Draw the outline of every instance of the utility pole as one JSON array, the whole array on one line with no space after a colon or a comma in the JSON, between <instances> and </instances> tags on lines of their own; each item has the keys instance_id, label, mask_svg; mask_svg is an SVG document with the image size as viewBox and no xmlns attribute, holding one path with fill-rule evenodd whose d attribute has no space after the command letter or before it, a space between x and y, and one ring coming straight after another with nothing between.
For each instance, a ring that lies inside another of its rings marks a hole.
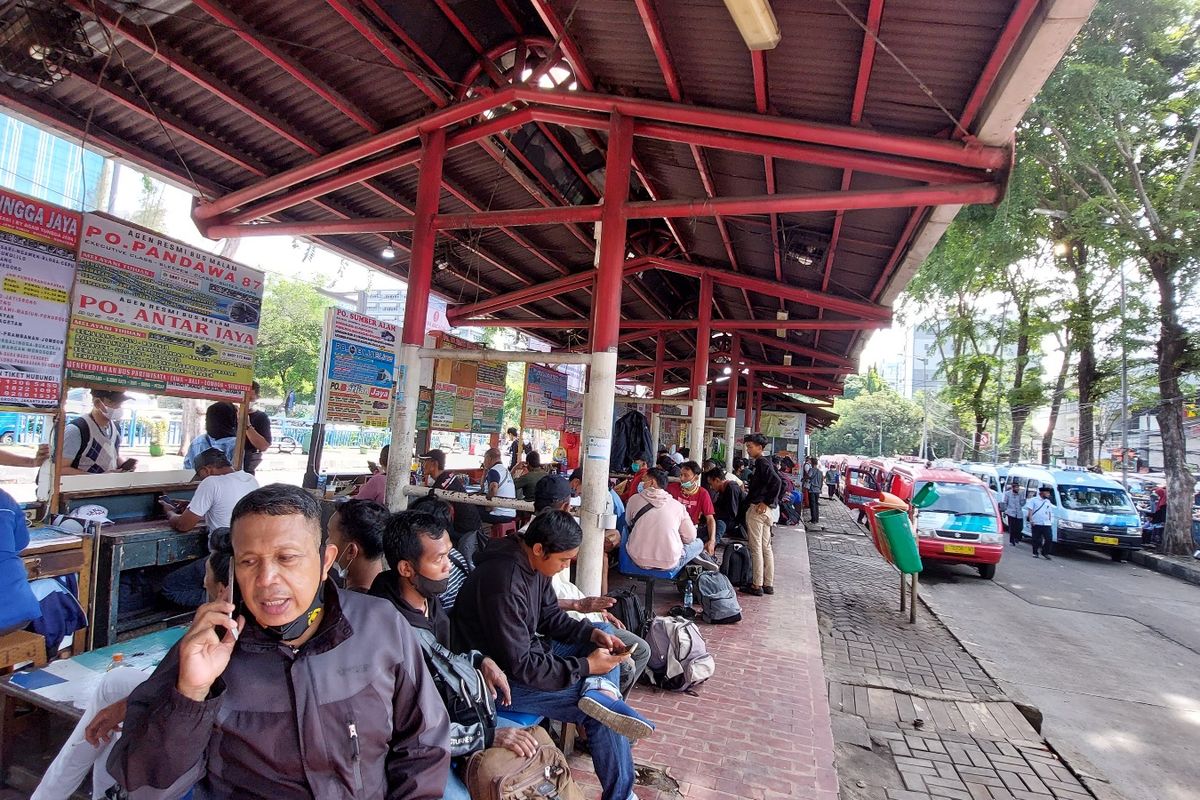
<instances>
[{"instance_id":1,"label":"utility pole","mask_svg":"<svg viewBox=\"0 0 1200 800\"><path fill-rule=\"evenodd\" d=\"M1007 315L1008 303L1006 302L1003 309L1001 326L998 345L999 361L997 375L997 394L993 441L993 463L998 465L999 447L1000 417L1002 398L1002 380L1004 361L1004 337L1007 324Z\"/></svg>"},{"instance_id":2,"label":"utility pole","mask_svg":"<svg viewBox=\"0 0 1200 800\"><path fill-rule=\"evenodd\" d=\"M883 432L884 424L882 419L880 420L879 435L879 456L882 457L883 453L882 447L883 441Z\"/></svg>"},{"instance_id":3,"label":"utility pole","mask_svg":"<svg viewBox=\"0 0 1200 800\"><path fill-rule=\"evenodd\" d=\"M1120 329L1121 339L1121 447L1122 485L1128 489L1128 465L1127 461L1128 447L1128 396L1127 373L1127 346L1125 336L1126 306L1126 287L1124 261L1120 265Z\"/></svg>"},{"instance_id":4,"label":"utility pole","mask_svg":"<svg viewBox=\"0 0 1200 800\"><path fill-rule=\"evenodd\" d=\"M914 360L918 360L922 363L923 411L921 445L919 453L920 458L926 459L928 436L929 396L929 389L927 379L927 359L914 356Z\"/></svg>"}]
</instances>

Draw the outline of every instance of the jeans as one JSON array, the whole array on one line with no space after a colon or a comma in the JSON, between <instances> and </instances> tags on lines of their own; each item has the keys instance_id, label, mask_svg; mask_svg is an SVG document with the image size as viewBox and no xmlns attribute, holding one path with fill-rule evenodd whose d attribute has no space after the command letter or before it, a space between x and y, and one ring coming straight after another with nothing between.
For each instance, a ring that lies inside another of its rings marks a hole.
<instances>
[{"instance_id":1,"label":"jeans","mask_svg":"<svg viewBox=\"0 0 1200 800\"><path fill-rule=\"evenodd\" d=\"M511 710L541 715L554 720L582 725L587 734L594 769L602 785L602 800L629 800L635 777L630 740L616 733L580 710L578 704L583 693L592 689L598 676L592 676L575 684L553 691L532 688L510 681ZM568 655L584 655L592 650L592 645L566 645ZM605 676L614 686L619 684L619 669L614 669Z\"/></svg>"},{"instance_id":2,"label":"jeans","mask_svg":"<svg viewBox=\"0 0 1200 800\"><path fill-rule=\"evenodd\" d=\"M676 569L680 569L703 551L704 547L704 541L699 538L694 539L694 540L683 545L682 551L679 563L677 564Z\"/></svg>"},{"instance_id":3,"label":"jeans","mask_svg":"<svg viewBox=\"0 0 1200 800\"><path fill-rule=\"evenodd\" d=\"M627 697L629 692L646 668L650 657L649 644L634 633L627 630L616 628L608 623L593 623L594 626L619 638L626 647L637 645L632 657L622 662L619 667L620 672L619 687L622 695ZM579 646L555 641L550 648L556 655L565 656L576 655Z\"/></svg>"},{"instance_id":4,"label":"jeans","mask_svg":"<svg viewBox=\"0 0 1200 800\"><path fill-rule=\"evenodd\" d=\"M1040 548L1042 555L1048 556L1051 554L1052 544L1052 529L1050 525L1039 525L1035 524L1031 526L1032 535L1031 540L1032 551L1035 556L1038 555Z\"/></svg>"},{"instance_id":5,"label":"jeans","mask_svg":"<svg viewBox=\"0 0 1200 800\"><path fill-rule=\"evenodd\" d=\"M752 587L773 586L774 567L773 562L773 552L771 540L773 519L771 509L763 512L753 506L747 510L746 523L748 539L747 546L750 551L752 566Z\"/></svg>"},{"instance_id":6,"label":"jeans","mask_svg":"<svg viewBox=\"0 0 1200 800\"><path fill-rule=\"evenodd\" d=\"M828 499L834 499L836 492L836 484L826 484L828 495Z\"/></svg>"}]
</instances>

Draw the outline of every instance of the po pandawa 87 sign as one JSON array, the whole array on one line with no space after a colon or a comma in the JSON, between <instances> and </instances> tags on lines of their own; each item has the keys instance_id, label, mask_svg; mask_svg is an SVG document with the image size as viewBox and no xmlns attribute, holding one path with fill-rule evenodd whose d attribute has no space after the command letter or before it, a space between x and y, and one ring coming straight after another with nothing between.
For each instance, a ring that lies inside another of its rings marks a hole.
<instances>
[{"instance_id":1,"label":"po pandawa 87 sign","mask_svg":"<svg viewBox=\"0 0 1200 800\"><path fill-rule=\"evenodd\" d=\"M327 310L325 326L326 355L321 384L321 395L318 420L325 423L342 423L384 428L390 424L396 366L395 344L398 333L397 326L359 313L331 307Z\"/></svg>"},{"instance_id":2,"label":"po pandawa 87 sign","mask_svg":"<svg viewBox=\"0 0 1200 800\"><path fill-rule=\"evenodd\" d=\"M263 291L262 272L106 216L90 213L84 216L68 337L66 363L68 379L112 384L162 394L241 401L251 382Z\"/></svg>"}]
</instances>

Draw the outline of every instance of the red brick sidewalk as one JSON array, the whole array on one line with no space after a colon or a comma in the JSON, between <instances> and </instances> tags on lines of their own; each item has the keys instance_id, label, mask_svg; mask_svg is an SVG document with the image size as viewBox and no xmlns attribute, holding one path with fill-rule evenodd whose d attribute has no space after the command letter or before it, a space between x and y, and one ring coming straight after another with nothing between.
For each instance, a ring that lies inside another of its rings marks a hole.
<instances>
[{"instance_id":1,"label":"red brick sidewalk","mask_svg":"<svg viewBox=\"0 0 1200 800\"><path fill-rule=\"evenodd\" d=\"M670 800L681 797L698 800L777 800L781 798L836 800L838 789L825 676L805 541L795 528L778 527L775 539L776 595L759 598L740 595L744 621L733 626L700 626L717 664L716 674L699 689L699 696L636 687L630 702L657 724L657 732L634 747L635 763L665 770L680 784L677 791L640 785L635 790L640 800ZM570 763L581 785L590 796L599 796L588 755L576 755ZM661 581L657 587L657 609L660 613L679 602L675 588Z\"/></svg>"}]
</instances>

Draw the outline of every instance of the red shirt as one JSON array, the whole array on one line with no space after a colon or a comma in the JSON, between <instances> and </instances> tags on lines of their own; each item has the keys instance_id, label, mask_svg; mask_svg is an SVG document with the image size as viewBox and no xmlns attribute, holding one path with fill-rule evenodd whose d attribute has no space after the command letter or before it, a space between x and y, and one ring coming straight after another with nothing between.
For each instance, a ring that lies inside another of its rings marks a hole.
<instances>
[{"instance_id":1,"label":"red shirt","mask_svg":"<svg viewBox=\"0 0 1200 800\"><path fill-rule=\"evenodd\" d=\"M701 515L716 516L711 496L707 490L701 488L691 495L686 494L679 483L670 483L668 490L669 494L683 504L687 510L693 523L698 524Z\"/></svg>"}]
</instances>

